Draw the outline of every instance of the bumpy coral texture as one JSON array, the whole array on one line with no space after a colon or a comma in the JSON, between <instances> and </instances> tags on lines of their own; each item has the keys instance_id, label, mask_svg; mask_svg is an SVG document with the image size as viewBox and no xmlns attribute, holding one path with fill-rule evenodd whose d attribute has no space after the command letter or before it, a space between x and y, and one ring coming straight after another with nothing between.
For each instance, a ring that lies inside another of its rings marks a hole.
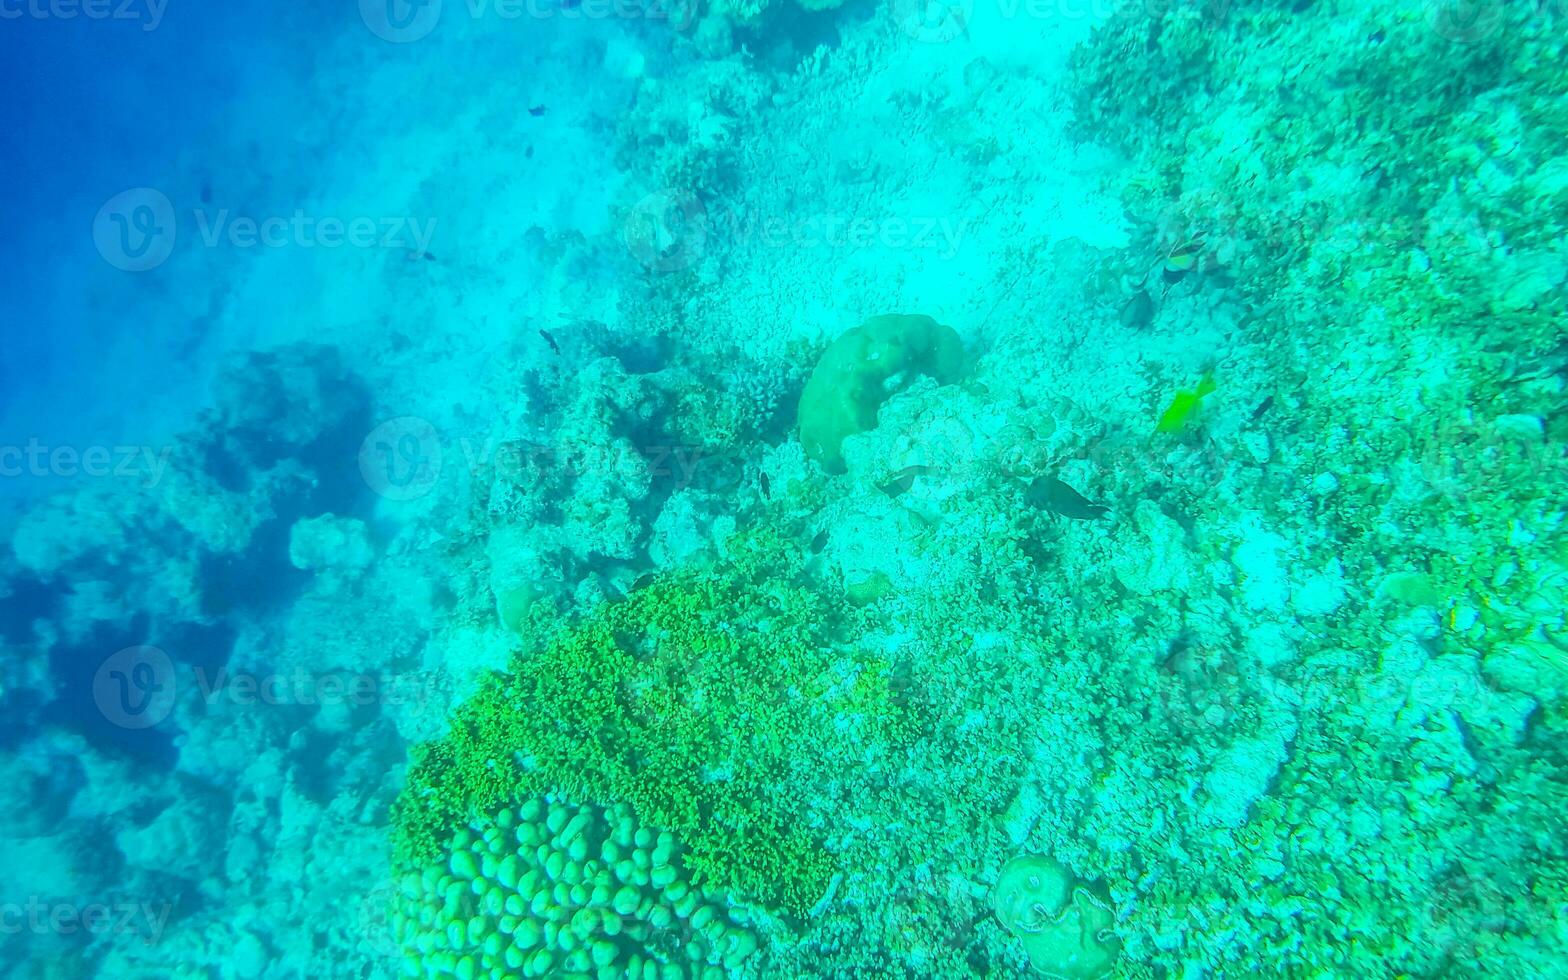
<instances>
[{"instance_id":1,"label":"bumpy coral texture","mask_svg":"<svg viewBox=\"0 0 1568 980\"><path fill-rule=\"evenodd\" d=\"M900 729L880 665L869 655L837 652L821 631L840 617L842 604L790 583L794 574L781 541L753 539L732 545L735 560L720 571L695 571L657 580L621 602L603 607L572 632L535 655L519 657L511 674L498 678L458 712L448 738L421 748L396 815L404 860L424 864L471 812L484 812L530 794L561 793L575 800L630 804L644 819L681 837L694 882L727 888L786 911L803 912L821 896L836 866L806 817L822 777L851 765L852 754L866 742L894 743ZM834 683L847 672L855 684Z\"/></svg>"},{"instance_id":2,"label":"bumpy coral texture","mask_svg":"<svg viewBox=\"0 0 1568 980\"><path fill-rule=\"evenodd\" d=\"M963 345L956 332L927 316L891 314L873 317L836 339L823 354L805 386L799 405L800 435L808 456L819 461L830 472L843 472L842 442L846 437L876 427L879 406L888 398L890 382L908 381L911 375L928 375L943 383L955 382L963 371L965 358Z\"/></svg>"},{"instance_id":3,"label":"bumpy coral texture","mask_svg":"<svg viewBox=\"0 0 1568 980\"><path fill-rule=\"evenodd\" d=\"M407 977L580 976L718 978L737 970L758 951L757 937L736 920L748 917L746 908L733 908L723 895L692 886L675 836L640 823L629 807L576 806L563 800L533 798L457 829L443 853L422 869L405 873L392 923L404 950L403 971Z\"/></svg>"}]
</instances>

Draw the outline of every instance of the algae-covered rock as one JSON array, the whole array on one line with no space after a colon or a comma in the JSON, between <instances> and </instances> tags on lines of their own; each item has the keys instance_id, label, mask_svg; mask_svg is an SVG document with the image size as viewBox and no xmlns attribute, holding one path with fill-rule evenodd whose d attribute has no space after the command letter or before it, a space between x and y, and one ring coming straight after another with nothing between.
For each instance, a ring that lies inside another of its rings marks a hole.
<instances>
[{"instance_id":1,"label":"algae-covered rock","mask_svg":"<svg viewBox=\"0 0 1568 980\"><path fill-rule=\"evenodd\" d=\"M915 375L928 375L945 384L955 381L964 371L965 353L958 333L928 316L892 314L875 316L836 339L823 354L805 386L798 406L801 438L807 454L831 472L844 472L841 444L847 436L876 427L878 409L891 393Z\"/></svg>"},{"instance_id":2,"label":"algae-covered rock","mask_svg":"<svg viewBox=\"0 0 1568 980\"><path fill-rule=\"evenodd\" d=\"M1024 855L1014 858L1002 870L992 896L993 908L1007 931L1020 938L1032 967L1043 975L1068 980L1089 980L1107 975L1118 954L1120 945L1109 931L1115 919L1109 907L1058 862L1044 855Z\"/></svg>"}]
</instances>

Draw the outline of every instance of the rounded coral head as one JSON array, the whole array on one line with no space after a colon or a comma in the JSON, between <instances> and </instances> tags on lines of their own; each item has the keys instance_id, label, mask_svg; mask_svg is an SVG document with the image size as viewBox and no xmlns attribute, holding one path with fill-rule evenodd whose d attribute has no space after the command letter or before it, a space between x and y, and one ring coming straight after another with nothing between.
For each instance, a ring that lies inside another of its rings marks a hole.
<instances>
[{"instance_id":1,"label":"rounded coral head","mask_svg":"<svg viewBox=\"0 0 1568 980\"><path fill-rule=\"evenodd\" d=\"M1069 899L1073 881L1067 869L1052 858L1042 855L1024 855L1015 858L1003 867L993 893L993 907L1001 923L1015 935L1037 933L1050 921L1060 916Z\"/></svg>"},{"instance_id":2,"label":"rounded coral head","mask_svg":"<svg viewBox=\"0 0 1568 980\"><path fill-rule=\"evenodd\" d=\"M1000 921L1013 935L1017 936L1033 970L1039 975L1056 980L1099 980L1110 973L1119 952L1119 943L1112 930L1114 916L1109 906L1054 859L1039 854L1015 857L1002 870L993 893L993 906Z\"/></svg>"}]
</instances>

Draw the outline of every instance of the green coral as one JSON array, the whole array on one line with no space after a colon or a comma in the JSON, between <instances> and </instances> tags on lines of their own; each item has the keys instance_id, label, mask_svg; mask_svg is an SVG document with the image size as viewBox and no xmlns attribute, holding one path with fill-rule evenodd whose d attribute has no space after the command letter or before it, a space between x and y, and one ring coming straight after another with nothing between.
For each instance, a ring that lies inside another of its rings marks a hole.
<instances>
[{"instance_id":1,"label":"green coral","mask_svg":"<svg viewBox=\"0 0 1568 980\"><path fill-rule=\"evenodd\" d=\"M392 923L404 951L403 975L413 977L568 976L718 978L739 968L758 951L758 937L736 920L748 914L718 895L692 885L675 835L641 824L630 807L575 806L562 800L533 798L474 821L454 833L442 852L426 865L403 875Z\"/></svg>"},{"instance_id":2,"label":"green coral","mask_svg":"<svg viewBox=\"0 0 1568 980\"><path fill-rule=\"evenodd\" d=\"M841 449L844 438L875 427L878 410L891 392L889 387L923 373L945 384L958 380L967 364L962 342L956 332L928 316L891 314L873 317L839 337L824 352L808 380L801 396L798 415L802 442L808 456L832 472L844 472Z\"/></svg>"},{"instance_id":3,"label":"green coral","mask_svg":"<svg viewBox=\"0 0 1568 980\"><path fill-rule=\"evenodd\" d=\"M1004 928L1021 939L1032 967L1043 974L1065 980L1093 980L1108 974L1120 950L1109 930L1115 919L1105 902L1080 883L1057 860L1041 855L1027 855L1015 858L1004 867L993 892L993 907Z\"/></svg>"},{"instance_id":4,"label":"green coral","mask_svg":"<svg viewBox=\"0 0 1568 980\"><path fill-rule=\"evenodd\" d=\"M544 649L517 662L456 712L448 737L421 747L395 812L400 860L418 866L437 854L452 828L517 799L554 793L579 801L629 805L645 819L682 837L694 882L723 888L798 914L812 907L838 868L807 816L821 779L850 765L858 745L895 742L902 725L887 692L885 665L867 653L839 653L826 631L849 613L842 597L827 598L794 583L800 559L776 536L755 535L732 542L726 566L670 575L599 611Z\"/></svg>"}]
</instances>

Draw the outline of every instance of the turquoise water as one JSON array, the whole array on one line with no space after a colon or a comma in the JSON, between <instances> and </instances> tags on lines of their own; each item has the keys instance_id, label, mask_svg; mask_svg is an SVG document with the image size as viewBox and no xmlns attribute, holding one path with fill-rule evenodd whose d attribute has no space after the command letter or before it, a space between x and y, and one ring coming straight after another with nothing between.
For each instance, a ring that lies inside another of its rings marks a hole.
<instances>
[{"instance_id":1,"label":"turquoise water","mask_svg":"<svg viewBox=\"0 0 1568 980\"><path fill-rule=\"evenodd\" d=\"M1568 146L1567 12L1554 0L1076 3L782 0L352 3L215 11L142 4L0 4L9 211L0 368L0 839L0 976L21 978L612 977L1561 977L1568 940L1568 636L1563 626Z\"/></svg>"}]
</instances>

